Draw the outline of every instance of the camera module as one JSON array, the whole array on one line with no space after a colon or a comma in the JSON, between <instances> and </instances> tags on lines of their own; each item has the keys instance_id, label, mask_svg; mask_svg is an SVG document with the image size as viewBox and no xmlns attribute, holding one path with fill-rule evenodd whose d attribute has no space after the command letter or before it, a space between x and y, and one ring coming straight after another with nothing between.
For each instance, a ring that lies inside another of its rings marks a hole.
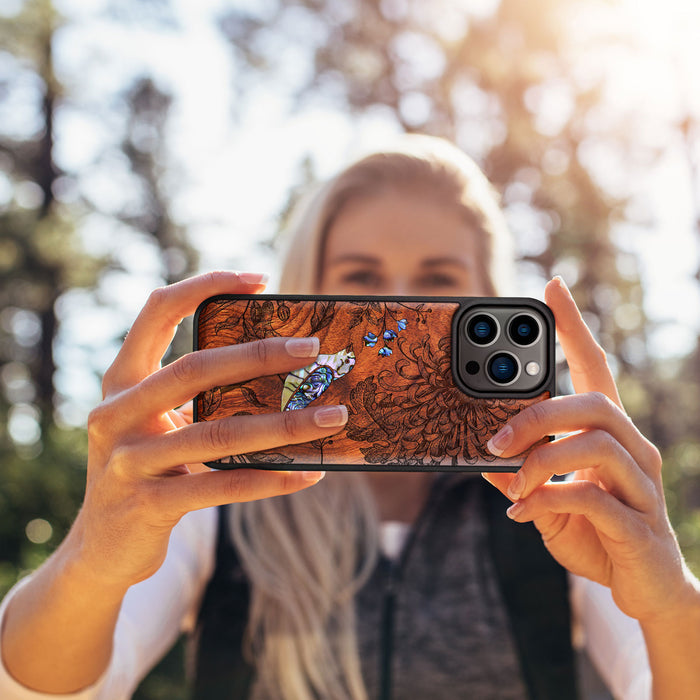
<instances>
[{"instance_id":1,"label":"camera module","mask_svg":"<svg viewBox=\"0 0 700 700\"><path fill-rule=\"evenodd\" d=\"M469 340L476 345L483 346L487 346L494 342L498 335L499 329L497 320L489 314L481 313L475 315L467 322L466 333Z\"/></svg>"},{"instance_id":2,"label":"camera module","mask_svg":"<svg viewBox=\"0 0 700 700\"><path fill-rule=\"evenodd\" d=\"M480 398L531 398L550 385L554 375L552 364L554 353L554 323L549 309L538 300L524 298L474 298L465 299L465 309L453 318L452 341L456 349L452 366L453 375L461 390L469 396Z\"/></svg>"},{"instance_id":3,"label":"camera module","mask_svg":"<svg viewBox=\"0 0 700 700\"><path fill-rule=\"evenodd\" d=\"M524 347L531 345L536 342L540 334L540 326L538 322L534 317L527 314L519 314L512 319L508 326L508 335L511 341L517 345Z\"/></svg>"}]
</instances>

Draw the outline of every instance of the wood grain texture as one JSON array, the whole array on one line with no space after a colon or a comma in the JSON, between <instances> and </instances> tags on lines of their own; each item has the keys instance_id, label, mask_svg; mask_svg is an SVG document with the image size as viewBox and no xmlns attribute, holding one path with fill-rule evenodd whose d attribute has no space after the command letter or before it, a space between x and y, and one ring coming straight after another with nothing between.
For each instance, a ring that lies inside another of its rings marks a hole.
<instances>
[{"instance_id":1,"label":"wood grain texture","mask_svg":"<svg viewBox=\"0 0 700 700\"><path fill-rule=\"evenodd\" d=\"M454 384L451 367L452 318L459 309L459 303L307 300L293 301L262 297L255 299L214 299L200 309L198 320L198 347L202 349L274 336L317 336L320 340L320 361L295 377L276 375L213 389L196 397L197 420L213 420L224 416L274 412L297 407L345 403L349 412L348 424L341 433L325 439L252 454L232 455L213 466L230 467L249 465L286 469L309 465L332 469L385 469L494 470L511 469L522 463L524 455L507 461L493 457L486 448L486 443L505 421L527 405L549 396L548 391L532 399L489 399L469 397Z\"/></svg>"}]
</instances>

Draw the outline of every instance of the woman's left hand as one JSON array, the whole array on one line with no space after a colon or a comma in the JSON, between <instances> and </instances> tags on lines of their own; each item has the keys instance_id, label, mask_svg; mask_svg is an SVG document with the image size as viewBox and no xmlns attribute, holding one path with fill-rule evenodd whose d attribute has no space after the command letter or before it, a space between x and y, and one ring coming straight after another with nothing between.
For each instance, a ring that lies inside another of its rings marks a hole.
<instances>
[{"instance_id":1,"label":"woman's left hand","mask_svg":"<svg viewBox=\"0 0 700 700\"><path fill-rule=\"evenodd\" d=\"M514 501L507 514L518 522L533 521L550 553L569 571L609 586L620 610L640 620L653 620L681 609L698 596L667 515L661 476L662 461L658 450L638 430L623 409L605 354L593 337L562 280L556 278L547 285L544 298L554 314L560 342L566 356L576 394L542 401L523 410L488 443L493 453L507 457L522 452L547 435L568 434L562 438L534 448L516 475L491 473L484 476ZM574 472L573 481L551 483L549 477Z\"/></svg>"}]
</instances>

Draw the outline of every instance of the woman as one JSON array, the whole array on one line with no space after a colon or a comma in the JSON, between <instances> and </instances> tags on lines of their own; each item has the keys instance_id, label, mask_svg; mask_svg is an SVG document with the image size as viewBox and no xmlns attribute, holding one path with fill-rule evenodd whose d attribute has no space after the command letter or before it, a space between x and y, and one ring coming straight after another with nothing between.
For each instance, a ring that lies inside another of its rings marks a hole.
<instances>
[{"instance_id":1,"label":"woman","mask_svg":"<svg viewBox=\"0 0 700 700\"><path fill-rule=\"evenodd\" d=\"M348 414L344 407L308 408L290 413L189 425L186 413L172 410L208 387L306 366L319 350L314 339L272 339L250 345L191 354L160 370L158 366L176 325L206 297L217 293L262 291L261 276L219 273L189 280L153 293L104 379L105 400L91 415L86 500L73 528L54 556L4 602L2 656L7 673L0 685L4 697L45 697L26 693L20 685L55 694L87 689L74 697L122 698L168 646L187 616L199 615L198 685L204 698L220 691L207 681L223 667L207 661L220 649L231 658L230 697L285 698L442 697L554 697L552 688L541 690L543 659L530 657L522 626L508 598L516 576L499 574L499 548L482 549L494 488L471 476L446 479L426 474L329 475L313 488L282 498L266 499L316 484L323 474L256 471L208 472L200 463L226 455L329 436L343 429ZM533 521L550 553L573 573L574 612L595 646L607 617L624 628L622 640L644 639L656 698L693 698L700 680L696 660L700 645L700 595L698 583L686 569L665 512L658 453L624 415L604 354L590 335L562 281L554 280L545 289L578 394L550 400L522 412L490 440L493 454L516 454L548 434L571 434L533 451L517 475L488 475L489 480L514 502L507 514L516 522ZM505 243L502 221L485 179L467 158L443 142L419 139L398 153L372 156L342 173L318 194L297 226L282 279L282 291L323 293L479 295L500 292ZM443 513L451 513L460 541L441 550L451 563L432 579L425 561L448 537L419 540L425 519L444 525ZM398 559L407 587L376 599L377 577L391 577L391 558ZM622 671L608 678L631 697L645 696L634 686L636 667L613 658ZM581 576L607 586L620 609L640 623L622 617L598 587ZM222 512L218 537L213 505L247 501ZM549 476L576 470L575 480L548 484ZM620 649L597 646L592 655L603 660ZM516 541L500 524L491 528L504 543ZM407 548L421 553L410 576ZM541 591L549 591L556 572L548 568ZM247 667L240 645L249 648L255 668ZM469 643L455 655L451 645ZM556 625L531 639L547 637Z\"/></svg>"}]
</instances>

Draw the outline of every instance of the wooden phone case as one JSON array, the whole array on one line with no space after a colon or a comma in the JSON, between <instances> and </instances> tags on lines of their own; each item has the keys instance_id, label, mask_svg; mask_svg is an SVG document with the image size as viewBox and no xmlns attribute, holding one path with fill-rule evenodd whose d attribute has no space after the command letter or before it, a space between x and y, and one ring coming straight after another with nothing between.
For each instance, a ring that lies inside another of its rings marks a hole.
<instances>
[{"instance_id":1,"label":"wooden phone case","mask_svg":"<svg viewBox=\"0 0 700 700\"><path fill-rule=\"evenodd\" d=\"M350 414L345 429L330 437L255 453L232 455L208 465L217 468L253 467L274 469L484 471L515 471L524 459L524 454L506 460L491 455L485 444L507 420L524 407L554 394L553 322L547 316L548 354L546 379L535 395L470 396L455 378L452 348L456 340L456 319L470 307L486 301L482 298L401 298L252 295L221 295L202 302L195 316L195 350L252 341L273 336L316 336L321 340L318 360L305 368L285 375L274 375L212 389L196 396L194 408L195 421L206 421L228 416L293 410L310 405L345 403ZM488 299L490 303L512 303L524 300Z\"/></svg>"}]
</instances>

